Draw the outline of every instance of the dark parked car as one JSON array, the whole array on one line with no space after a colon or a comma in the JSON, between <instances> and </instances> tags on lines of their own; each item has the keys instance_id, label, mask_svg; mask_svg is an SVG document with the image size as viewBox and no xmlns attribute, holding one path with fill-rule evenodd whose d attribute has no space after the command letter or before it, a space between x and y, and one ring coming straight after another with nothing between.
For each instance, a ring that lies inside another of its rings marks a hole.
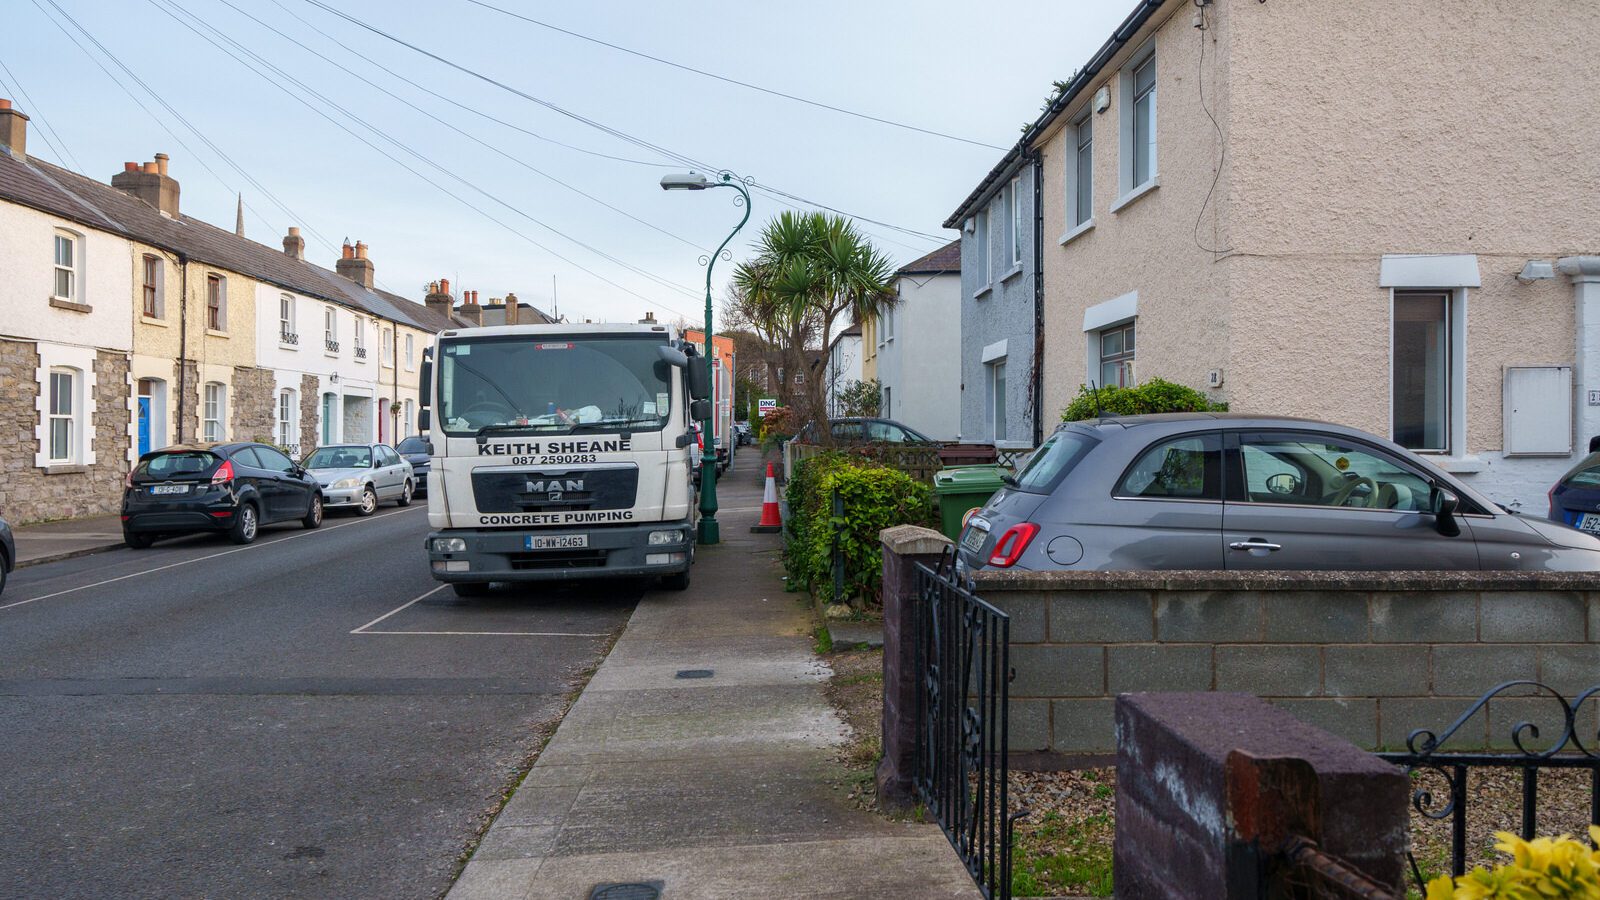
<instances>
[{"instance_id":1,"label":"dark parked car","mask_svg":"<svg viewBox=\"0 0 1600 900\"><path fill-rule=\"evenodd\" d=\"M846 417L829 420L835 444L850 444L879 442L921 444L933 445L939 443L909 427L892 419L869 417ZM816 443L818 435L815 423L808 423L801 430L796 440L801 443Z\"/></svg>"},{"instance_id":2,"label":"dark parked car","mask_svg":"<svg viewBox=\"0 0 1600 900\"><path fill-rule=\"evenodd\" d=\"M1407 449L1358 430L1316 421L1242 415L1196 413L1112 418L1062 425L1033 456L1026 467L969 519L959 541L962 568L1145 570L1160 569L1316 570L1600 570L1600 539L1536 518L1513 515Z\"/></svg>"},{"instance_id":3,"label":"dark parked car","mask_svg":"<svg viewBox=\"0 0 1600 900\"><path fill-rule=\"evenodd\" d=\"M406 438L395 448L402 458L412 466L415 480L414 496L422 497L427 495L428 474L431 470L431 458L428 441L420 436L412 436Z\"/></svg>"},{"instance_id":4,"label":"dark parked car","mask_svg":"<svg viewBox=\"0 0 1600 900\"><path fill-rule=\"evenodd\" d=\"M200 443L174 446L142 455L127 477L122 508L124 539L129 547L142 550L159 538L199 532L223 533L240 545L254 541L261 526L295 519L307 528L319 528L323 519L323 496L317 480L275 447L254 443Z\"/></svg>"},{"instance_id":5,"label":"dark parked car","mask_svg":"<svg viewBox=\"0 0 1600 900\"><path fill-rule=\"evenodd\" d=\"M16 558L15 546L12 532L9 525L4 519L0 517L0 593L3 593L8 576L14 567Z\"/></svg>"},{"instance_id":6,"label":"dark parked car","mask_svg":"<svg viewBox=\"0 0 1600 900\"><path fill-rule=\"evenodd\" d=\"M1591 452L1561 477L1548 493L1549 503L1548 517L1551 521L1561 523L1591 534L1600 534L1600 452Z\"/></svg>"}]
</instances>

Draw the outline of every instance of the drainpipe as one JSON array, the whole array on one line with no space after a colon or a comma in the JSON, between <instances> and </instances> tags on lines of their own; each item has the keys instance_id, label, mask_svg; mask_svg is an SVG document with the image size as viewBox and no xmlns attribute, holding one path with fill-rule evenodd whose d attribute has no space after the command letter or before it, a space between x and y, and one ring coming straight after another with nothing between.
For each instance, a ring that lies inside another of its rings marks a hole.
<instances>
[{"instance_id":1,"label":"drainpipe","mask_svg":"<svg viewBox=\"0 0 1600 900\"><path fill-rule=\"evenodd\" d=\"M176 428L176 443L184 443L185 403L187 398L186 379L187 343L187 273L188 257L182 252L177 252L175 256L180 272L180 353L178 361L178 388Z\"/></svg>"},{"instance_id":2,"label":"drainpipe","mask_svg":"<svg viewBox=\"0 0 1600 900\"><path fill-rule=\"evenodd\" d=\"M1587 399L1587 391L1600 389L1600 255L1562 257L1556 261L1556 270L1572 278L1575 309L1575 382L1578 389L1576 422L1579 430L1578 448L1586 448L1590 438L1600 434L1600 406L1590 405Z\"/></svg>"},{"instance_id":3,"label":"drainpipe","mask_svg":"<svg viewBox=\"0 0 1600 900\"><path fill-rule=\"evenodd\" d=\"M1029 154L1032 167L1034 221L1033 225L1034 283L1034 334L1031 387L1033 412L1032 433L1032 447L1038 447L1044 442L1043 381L1043 364L1045 344L1044 323L1044 280L1042 186L1042 154L1037 149Z\"/></svg>"}]
</instances>

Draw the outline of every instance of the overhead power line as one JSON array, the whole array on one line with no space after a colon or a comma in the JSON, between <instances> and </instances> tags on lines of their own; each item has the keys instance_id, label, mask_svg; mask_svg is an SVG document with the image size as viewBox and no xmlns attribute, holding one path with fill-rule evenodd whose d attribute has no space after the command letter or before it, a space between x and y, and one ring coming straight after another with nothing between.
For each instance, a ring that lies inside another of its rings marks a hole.
<instances>
[{"instance_id":1,"label":"overhead power line","mask_svg":"<svg viewBox=\"0 0 1600 900\"><path fill-rule=\"evenodd\" d=\"M881 124L969 145L1004 151L1009 148L905 123L814 100L669 60L559 26L479 0L465 0L469 3L561 34L687 72L806 105Z\"/></svg>"},{"instance_id":2,"label":"overhead power line","mask_svg":"<svg viewBox=\"0 0 1600 900\"><path fill-rule=\"evenodd\" d=\"M82 166L68 148L65 141L47 120L42 109L25 90L21 82L0 58L0 70L4 70L14 88L13 96L17 97L27 104L27 109L38 122L41 127L39 132L40 136L60 161L64 163L70 160L74 167L81 171Z\"/></svg>"},{"instance_id":3,"label":"overhead power line","mask_svg":"<svg viewBox=\"0 0 1600 900\"><path fill-rule=\"evenodd\" d=\"M301 91L315 97L379 137L431 167L545 229L641 276L690 296L698 296L687 288L674 284L567 235L421 154L261 57L197 17L173 0L167 0L168 4L213 32L264 67L295 86ZM682 315L678 311L610 279L541 243L440 184L351 129L219 43L214 39L154 0L148 0L151 4L268 82L367 146L416 177L516 236L561 260L660 309Z\"/></svg>"}]
</instances>

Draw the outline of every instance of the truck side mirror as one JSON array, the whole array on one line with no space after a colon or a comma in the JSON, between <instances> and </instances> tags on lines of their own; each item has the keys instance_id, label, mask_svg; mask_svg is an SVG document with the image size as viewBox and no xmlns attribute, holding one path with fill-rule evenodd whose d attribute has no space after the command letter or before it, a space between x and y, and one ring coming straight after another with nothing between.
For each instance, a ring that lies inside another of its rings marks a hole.
<instances>
[{"instance_id":1,"label":"truck side mirror","mask_svg":"<svg viewBox=\"0 0 1600 900\"><path fill-rule=\"evenodd\" d=\"M417 426L420 433L425 433L431 430L431 410L424 406L418 411ZM432 456L431 444L428 453Z\"/></svg>"},{"instance_id":2,"label":"truck side mirror","mask_svg":"<svg viewBox=\"0 0 1600 900\"><path fill-rule=\"evenodd\" d=\"M686 371L686 378L690 397L697 401L709 398L711 391L708 367L698 357L692 360ZM694 416L698 419L704 416Z\"/></svg>"},{"instance_id":3,"label":"truck side mirror","mask_svg":"<svg viewBox=\"0 0 1600 900\"><path fill-rule=\"evenodd\" d=\"M689 408L691 419L695 421L703 421L711 418L711 402L707 399L697 399L692 401Z\"/></svg>"},{"instance_id":4,"label":"truck side mirror","mask_svg":"<svg viewBox=\"0 0 1600 900\"><path fill-rule=\"evenodd\" d=\"M432 386L433 362L430 355L425 355L419 367L419 389L420 399L419 406L425 411L432 406Z\"/></svg>"}]
</instances>

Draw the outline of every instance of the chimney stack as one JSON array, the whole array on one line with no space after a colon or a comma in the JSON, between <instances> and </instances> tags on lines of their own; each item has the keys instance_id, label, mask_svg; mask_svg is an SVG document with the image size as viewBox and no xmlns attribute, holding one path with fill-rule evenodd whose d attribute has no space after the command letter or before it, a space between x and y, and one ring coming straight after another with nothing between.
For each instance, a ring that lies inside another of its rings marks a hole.
<instances>
[{"instance_id":1,"label":"chimney stack","mask_svg":"<svg viewBox=\"0 0 1600 900\"><path fill-rule=\"evenodd\" d=\"M642 319L638 320L638 324L645 325L653 325L658 324L653 314L653 312L647 311Z\"/></svg>"},{"instance_id":2,"label":"chimney stack","mask_svg":"<svg viewBox=\"0 0 1600 900\"><path fill-rule=\"evenodd\" d=\"M453 306L453 300L449 290L449 279L441 279L438 283L429 285L430 291L425 297L425 305L430 309L448 318ZM341 265L345 261L341 260Z\"/></svg>"},{"instance_id":3,"label":"chimney stack","mask_svg":"<svg viewBox=\"0 0 1600 900\"><path fill-rule=\"evenodd\" d=\"M505 321L507 325L514 325L519 324L520 314L518 301L515 294L508 292L505 298Z\"/></svg>"},{"instance_id":4,"label":"chimney stack","mask_svg":"<svg viewBox=\"0 0 1600 900\"><path fill-rule=\"evenodd\" d=\"M304 260L305 242L301 236L299 227L290 226L287 234L283 240L284 253L292 258Z\"/></svg>"},{"instance_id":5,"label":"chimney stack","mask_svg":"<svg viewBox=\"0 0 1600 900\"><path fill-rule=\"evenodd\" d=\"M370 290L374 283L374 265L367 257L367 245L358 241L353 247L347 240L341 248L341 257L336 263L336 273Z\"/></svg>"},{"instance_id":6,"label":"chimney stack","mask_svg":"<svg viewBox=\"0 0 1600 900\"><path fill-rule=\"evenodd\" d=\"M21 161L26 159L26 141L28 116L13 108L10 100L0 98L0 146L4 146L13 157Z\"/></svg>"},{"instance_id":7,"label":"chimney stack","mask_svg":"<svg viewBox=\"0 0 1600 900\"><path fill-rule=\"evenodd\" d=\"M150 205L169 217L175 218L179 216L180 187L178 182L168 175L168 156L163 153L157 153L154 160L141 164L125 163L124 171L116 174L111 180L112 186Z\"/></svg>"},{"instance_id":8,"label":"chimney stack","mask_svg":"<svg viewBox=\"0 0 1600 900\"><path fill-rule=\"evenodd\" d=\"M477 300L477 291L462 291L463 304L457 309L457 315L466 320L473 326L482 326L482 309Z\"/></svg>"}]
</instances>

